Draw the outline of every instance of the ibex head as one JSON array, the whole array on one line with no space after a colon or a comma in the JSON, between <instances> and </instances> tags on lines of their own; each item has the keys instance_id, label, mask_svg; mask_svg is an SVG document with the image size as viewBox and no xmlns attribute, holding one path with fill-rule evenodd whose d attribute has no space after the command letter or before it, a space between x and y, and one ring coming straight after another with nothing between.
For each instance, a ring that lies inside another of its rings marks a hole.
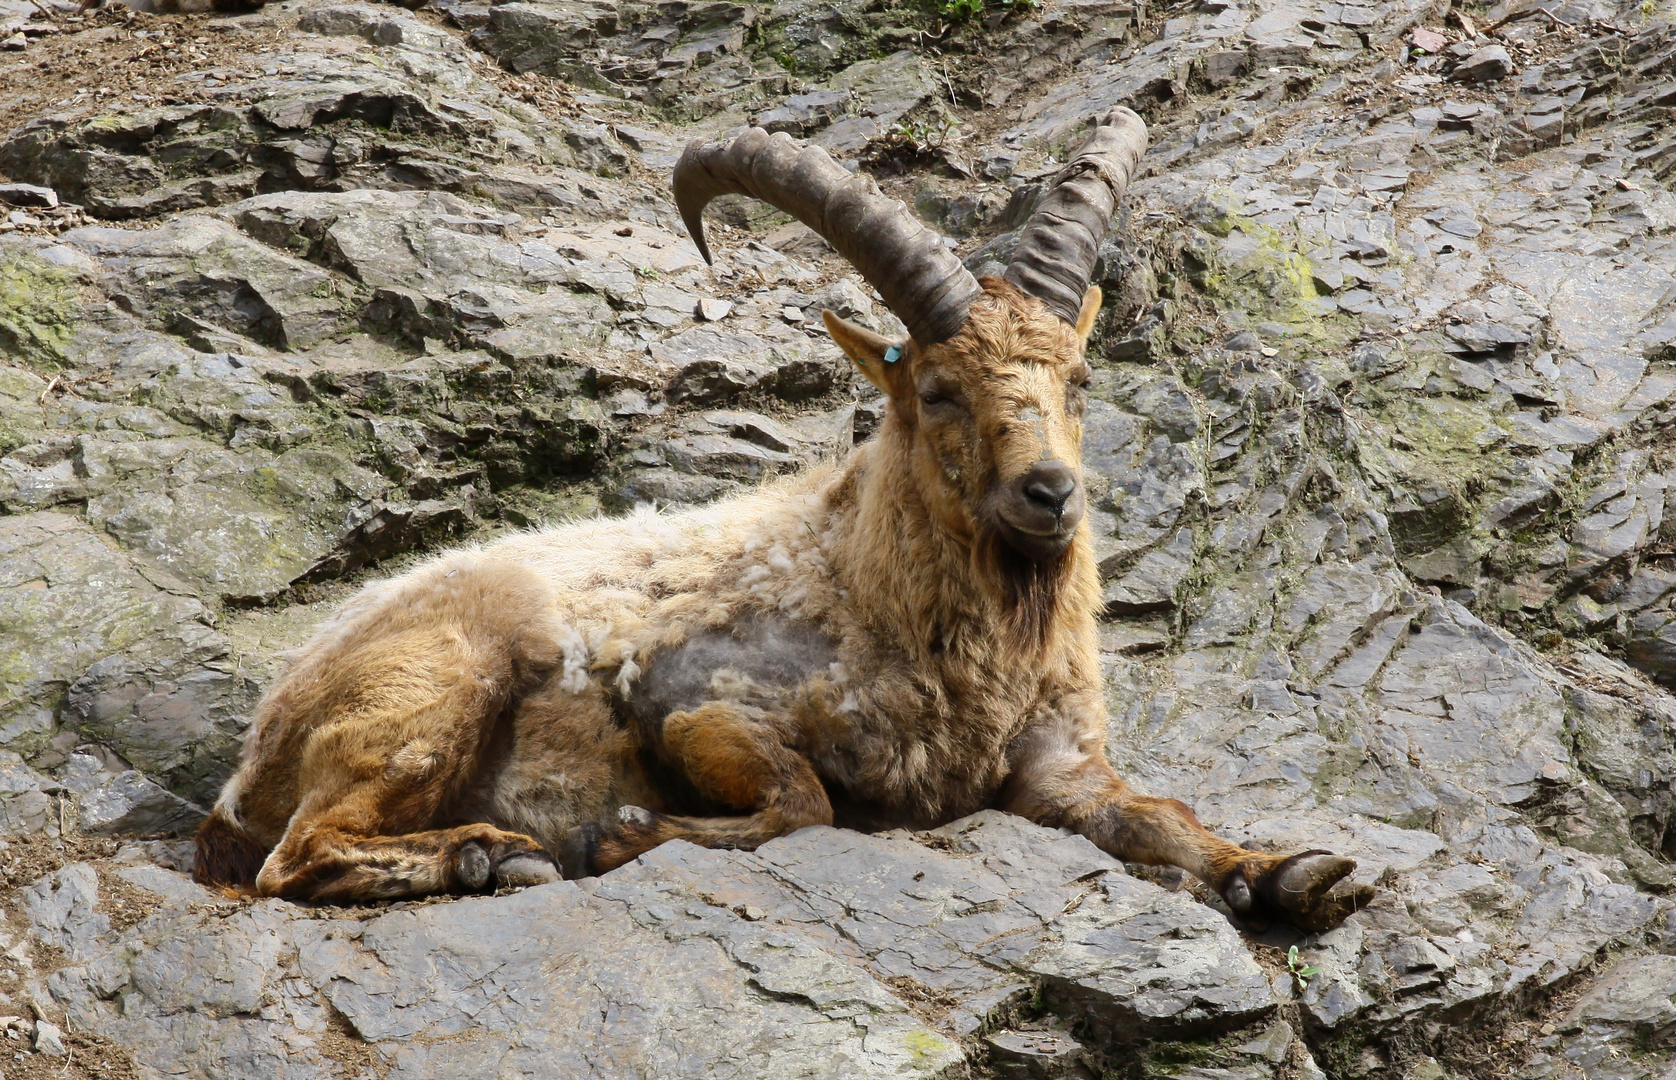
<instances>
[{"instance_id":1,"label":"ibex head","mask_svg":"<svg viewBox=\"0 0 1676 1080\"><path fill-rule=\"evenodd\" d=\"M993 537L1034 565L1054 560L1068 548L1085 513L1080 465L1081 422L1090 376L1082 351L1101 304L1100 290L1088 285L1101 239L1146 144L1145 126L1134 112L1120 107L1102 118L1025 227L1004 278L974 278L931 229L864 177L847 172L816 147L801 148L787 136L751 129L728 142L690 145L675 168L674 194L687 228L708 261L701 214L711 198L727 193L748 195L787 211L824 237L861 273L908 328L909 341L892 341L825 311L825 324L836 343L891 401L885 432L904 439L922 498L946 527L974 538Z\"/></svg>"}]
</instances>

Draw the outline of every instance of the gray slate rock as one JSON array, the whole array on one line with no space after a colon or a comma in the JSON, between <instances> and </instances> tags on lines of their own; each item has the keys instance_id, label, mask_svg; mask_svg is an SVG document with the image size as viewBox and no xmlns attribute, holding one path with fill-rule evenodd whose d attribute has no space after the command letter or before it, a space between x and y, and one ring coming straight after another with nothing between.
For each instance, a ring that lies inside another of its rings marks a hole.
<instances>
[{"instance_id":1,"label":"gray slate rock","mask_svg":"<svg viewBox=\"0 0 1676 1080\"><path fill-rule=\"evenodd\" d=\"M79 800L79 824L82 830L93 835L132 835L185 834L196 828L206 815L203 809L167 791L136 770L127 770L82 795Z\"/></svg>"},{"instance_id":2,"label":"gray slate rock","mask_svg":"<svg viewBox=\"0 0 1676 1080\"><path fill-rule=\"evenodd\" d=\"M18 754L11 751L0 751L0 835L27 834L57 831L58 821L56 800L52 797L60 792L60 784L27 765Z\"/></svg>"},{"instance_id":3,"label":"gray slate rock","mask_svg":"<svg viewBox=\"0 0 1676 1080\"><path fill-rule=\"evenodd\" d=\"M412 36L409 28L417 25L411 18L393 18L387 10L359 4L347 4L311 8L298 20L298 30L330 36L359 36L375 45L390 46L403 44L405 37Z\"/></svg>"},{"instance_id":4,"label":"gray slate rock","mask_svg":"<svg viewBox=\"0 0 1676 1080\"><path fill-rule=\"evenodd\" d=\"M1503 79L1514 72L1514 64L1506 48L1499 44L1492 44L1476 50L1460 61L1450 73L1450 79L1466 82L1487 82Z\"/></svg>"},{"instance_id":5,"label":"gray slate rock","mask_svg":"<svg viewBox=\"0 0 1676 1080\"><path fill-rule=\"evenodd\" d=\"M991 1067L1010 1080L1087 1080L1094 1075L1089 1068L1083 1046L1062 1029L1050 1028L1034 1028L1021 1031L1007 1030L985 1035L985 1041L990 1049L989 1058Z\"/></svg>"},{"instance_id":6,"label":"gray slate rock","mask_svg":"<svg viewBox=\"0 0 1676 1080\"><path fill-rule=\"evenodd\" d=\"M1526 1074L1533 1077L1587 1077L1591 1080L1650 1080L1668 1074L1671 1058L1668 1035L1676 1016L1676 959L1665 955L1629 958L1612 966L1564 1015L1553 1034L1536 1038Z\"/></svg>"},{"instance_id":7,"label":"gray slate rock","mask_svg":"<svg viewBox=\"0 0 1676 1080\"><path fill-rule=\"evenodd\" d=\"M0 203L18 207L56 208L59 204L58 196L51 188L21 183L0 183Z\"/></svg>"},{"instance_id":8,"label":"gray slate rock","mask_svg":"<svg viewBox=\"0 0 1676 1080\"><path fill-rule=\"evenodd\" d=\"M1036 985L1101 1039L1125 1044L1173 1033L1214 1033L1242 1027L1277 1007L1267 979L1226 921L1188 896L1133 879L1085 840L988 811L929 834L872 837L826 828L807 829L750 853L711 851L674 841L606 877L539 887L511 895L406 907L370 917L275 902L229 905L168 871L142 865L116 870L130 886L159 895L154 912L120 931L99 908L100 876L90 864L68 865L29 889L22 900L35 934L63 949L73 962L46 981L72 1025L124 1044L144 1069L246 1077L308 1075L330 1068L334 1014L377 1050L393 1076L498 1076L509 1066L534 1076L942 1076L962 1066L964 1042L1003 1002L1026 1000ZM927 992L950 1004L946 1018L930 1023L906 1004Z\"/></svg>"},{"instance_id":9,"label":"gray slate rock","mask_svg":"<svg viewBox=\"0 0 1676 1080\"><path fill-rule=\"evenodd\" d=\"M209 627L206 610L198 600L153 585L140 567L78 519L57 512L0 518L0 652L7 656L0 708L0 742L36 761L54 765L63 760L55 748L62 726L73 728L75 743L96 737L145 770L200 798L210 798L228 771L255 692L233 658L230 641Z\"/></svg>"},{"instance_id":10,"label":"gray slate rock","mask_svg":"<svg viewBox=\"0 0 1676 1080\"><path fill-rule=\"evenodd\" d=\"M107 288L131 310L151 315L182 311L223 329L276 348L301 349L335 334L347 315L332 278L323 271L250 240L229 225L211 218L193 217L148 232L96 227L74 230L63 237L64 242L100 260L109 275Z\"/></svg>"}]
</instances>

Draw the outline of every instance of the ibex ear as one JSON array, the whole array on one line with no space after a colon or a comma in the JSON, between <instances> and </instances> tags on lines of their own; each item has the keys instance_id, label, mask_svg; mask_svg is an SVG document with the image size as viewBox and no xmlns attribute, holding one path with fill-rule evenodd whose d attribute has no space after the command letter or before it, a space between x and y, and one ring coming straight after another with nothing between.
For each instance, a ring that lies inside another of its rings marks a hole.
<instances>
[{"instance_id":1,"label":"ibex ear","mask_svg":"<svg viewBox=\"0 0 1676 1080\"><path fill-rule=\"evenodd\" d=\"M909 343L893 341L838 316L830 310L823 310L822 317L830 336L845 354L851 358L870 382L883 392L894 397L907 383L905 355Z\"/></svg>"},{"instance_id":2,"label":"ibex ear","mask_svg":"<svg viewBox=\"0 0 1676 1080\"><path fill-rule=\"evenodd\" d=\"M1086 341L1094 326L1095 320L1099 313L1103 302L1103 294L1098 286L1090 286L1084 295L1074 330L1080 338Z\"/></svg>"}]
</instances>

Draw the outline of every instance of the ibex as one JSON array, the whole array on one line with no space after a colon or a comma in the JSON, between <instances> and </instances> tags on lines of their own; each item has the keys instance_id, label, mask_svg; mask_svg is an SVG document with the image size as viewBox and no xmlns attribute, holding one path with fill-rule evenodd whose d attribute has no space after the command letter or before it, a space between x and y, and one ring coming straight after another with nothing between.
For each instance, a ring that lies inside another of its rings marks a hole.
<instances>
[{"instance_id":1,"label":"ibex","mask_svg":"<svg viewBox=\"0 0 1676 1080\"><path fill-rule=\"evenodd\" d=\"M889 400L881 431L846 458L700 509L575 522L445 554L403 576L364 588L298 655L260 704L238 768L197 837L196 879L273 896L342 902L527 884L608 871L671 839L747 850L808 825L929 828L988 807L1079 832L1119 859L1179 866L1209 884L1240 915L1321 931L1369 900L1371 887L1336 887L1356 863L1318 850L1287 857L1244 849L1208 832L1183 802L1135 794L1110 766L1095 623L1101 602L1080 474L1081 421L1091 384L1083 349L1102 301L1089 282L1099 243L1147 141L1140 118L1123 108L1101 118L1024 229L1005 277L974 279L930 228L818 150L754 128L729 141L689 146L674 171L674 200L707 261L701 213L714 196L742 193L781 208L822 234L874 287L910 334L897 342L824 312L829 336Z\"/></svg>"}]
</instances>

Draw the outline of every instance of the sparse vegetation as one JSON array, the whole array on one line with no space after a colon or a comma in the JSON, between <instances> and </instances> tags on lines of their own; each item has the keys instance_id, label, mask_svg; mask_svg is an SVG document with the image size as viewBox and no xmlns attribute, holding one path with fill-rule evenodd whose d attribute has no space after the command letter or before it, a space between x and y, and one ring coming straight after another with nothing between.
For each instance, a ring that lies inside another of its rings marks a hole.
<instances>
[{"instance_id":1,"label":"sparse vegetation","mask_svg":"<svg viewBox=\"0 0 1676 1080\"><path fill-rule=\"evenodd\" d=\"M995 0L994 9L986 9L986 0L936 0L938 14L955 23L967 22L985 14L986 10L1000 10L1004 16L1033 10L1040 5L1040 0Z\"/></svg>"},{"instance_id":2,"label":"sparse vegetation","mask_svg":"<svg viewBox=\"0 0 1676 1080\"><path fill-rule=\"evenodd\" d=\"M1301 965L1298 945L1293 944L1289 949L1287 956L1287 967L1294 980L1297 988L1300 992L1307 989L1310 979L1321 972L1322 968L1317 965Z\"/></svg>"}]
</instances>

